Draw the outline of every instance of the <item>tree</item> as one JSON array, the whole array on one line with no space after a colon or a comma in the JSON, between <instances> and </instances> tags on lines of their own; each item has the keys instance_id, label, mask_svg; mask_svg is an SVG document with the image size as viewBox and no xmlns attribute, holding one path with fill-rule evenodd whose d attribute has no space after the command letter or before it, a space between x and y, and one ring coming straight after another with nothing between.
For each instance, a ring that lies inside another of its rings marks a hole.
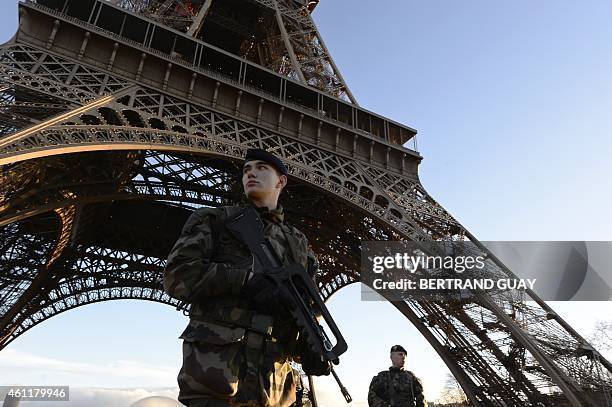
<instances>
[{"instance_id":1,"label":"tree","mask_svg":"<svg viewBox=\"0 0 612 407\"><path fill-rule=\"evenodd\" d=\"M441 393L440 397L436 400L436 405L451 407L467 406L471 405L466 395L458 382L452 374L448 373L446 377L445 385Z\"/></svg>"},{"instance_id":2,"label":"tree","mask_svg":"<svg viewBox=\"0 0 612 407\"><path fill-rule=\"evenodd\" d=\"M612 351L612 320L604 321L600 320L595 323L592 333L588 338L588 340L595 349L601 353L604 353Z\"/></svg>"}]
</instances>

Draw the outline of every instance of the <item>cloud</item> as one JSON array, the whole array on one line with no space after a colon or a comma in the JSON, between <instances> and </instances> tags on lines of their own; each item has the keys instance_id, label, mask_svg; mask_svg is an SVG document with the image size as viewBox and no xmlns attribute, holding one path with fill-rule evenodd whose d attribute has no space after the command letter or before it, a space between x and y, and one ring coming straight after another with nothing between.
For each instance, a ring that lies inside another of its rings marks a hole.
<instances>
[{"instance_id":1,"label":"cloud","mask_svg":"<svg viewBox=\"0 0 612 407\"><path fill-rule=\"evenodd\" d=\"M153 365L137 361L123 360L117 360L99 364L67 361L44 357L12 349L5 349L0 354L0 385L18 384L23 385L43 384L64 385L69 384L73 386L90 387L101 386L110 387L146 385L148 387L159 387L171 385L176 383L177 368L173 367Z\"/></svg>"},{"instance_id":2,"label":"cloud","mask_svg":"<svg viewBox=\"0 0 612 407\"><path fill-rule=\"evenodd\" d=\"M103 388L70 388L70 401L66 402L22 402L19 407L124 407L128 407L135 402L146 397L157 396L163 396L176 400L178 395L178 388L127 388L123 389Z\"/></svg>"},{"instance_id":3,"label":"cloud","mask_svg":"<svg viewBox=\"0 0 612 407\"><path fill-rule=\"evenodd\" d=\"M361 391L355 391L355 389L348 389L353 399L351 405L347 404L335 380L329 376L314 377L315 387L315 392L317 399L317 404L321 407L334 407L339 406L362 407L368 407L367 396Z\"/></svg>"},{"instance_id":4,"label":"cloud","mask_svg":"<svg viewBox=\"0 0 612 407\"><path fill-rule=\"evenodd\" d=\"M127 407L136 401L149 396L164 396L176 400L178 395L178 387L168 387L168 384L175 384L178 369L174 367L157 366L134 361L118 360L100 364L73 362L44 357L12 349L5 349L0 354L0 385L70 385L70 402L50 402L49 407ZM346 404L334 380L328 377L324 379L316 379L316 393L320 407L331 407ZM22 402L19 407L45 407L45 402ZM367 406L366 400L355 400L350 406L358 407ZM139 383L147 385L143 387L124 383ZM107 385L107 383L116 383L116 385ZM90 385L84 385L79 383L90 383Z\"/></svg>"},{"instance_id":5,"label":"cloud","mask_svg":"<svg viewBox=\"0 0 612 407\"><path fill-rule=\"evenodd\" d=\"M162 396L177 400L178 394L178 387L173 388L70 388L70 402L22 402L19 407L129 407L135 402L144 398L154 396ZM320 407L334 407L340 405L348 405L343 399L338 389L324 385L317 385L316 390L317 400ZM355 400L349 405L353 407L367 407L367 401L361 400Z\"/></svg>"}]
</instances>

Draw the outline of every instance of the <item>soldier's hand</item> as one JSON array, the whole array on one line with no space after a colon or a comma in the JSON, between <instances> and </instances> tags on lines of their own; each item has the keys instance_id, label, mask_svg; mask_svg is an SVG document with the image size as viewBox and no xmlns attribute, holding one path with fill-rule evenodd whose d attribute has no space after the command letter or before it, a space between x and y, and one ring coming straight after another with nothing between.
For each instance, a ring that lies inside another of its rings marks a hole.
<instances>
[{"instance_id":1,"label":"soldier's hand","mask_svg":"<svg viewBox=\"0 0 612 407\"><path fill-rule=\"evenodd\" d=\"M239 269L252 270L253 268L253 257L251 256L246 256L248 257L241 258L235 263L231 265L231 268Z\"/></svg>"},{"instance_id":2,"label":"soldier's hand","mask_svg":"<svg viewBox=\"0 0 612 407\"><path fill-rule=\"evenodd\" d=\"M331 366L329 362L323 359L322 356L313 352L307 351L301 357L302 368L307 375L321 376L324 375L326 376L330 374L331 370Z\"/></svg>"},{"instance_id":3,"label":"soldier's hand","mask_svg":"<svg viewBox=\"0 0 612 407\"><path fill-rule=\"evenodd\" d=\"M243 258L238 258L236 262L229 265L229 269L230 268L235 270L246 274L246 280L243 280L243 285L246 285L246 282L251 279L254 272L255 266L254 256L250 255Z\"/></svg>"},{"instance_id":4,"label":"soldier's hand","mask_svg":"<svg viewBox=\"0 0 612 407\"><path fill-rule=\"evenodd\" d=\"M244 292L248 298L259 304L270 303L276 302L276 300L278 293L278 288L273 279L270 278L262 273L252 273L246 284Z\"/></svg>"}]
</instances>

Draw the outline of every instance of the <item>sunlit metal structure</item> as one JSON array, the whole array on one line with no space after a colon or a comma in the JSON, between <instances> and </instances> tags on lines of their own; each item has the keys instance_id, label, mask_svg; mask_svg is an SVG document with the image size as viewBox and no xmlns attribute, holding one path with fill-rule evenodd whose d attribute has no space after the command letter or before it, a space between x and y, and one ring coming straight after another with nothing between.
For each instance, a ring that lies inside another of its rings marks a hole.
<instances>
[{"instance_id":1,"label":"sunlit metal structure","mask_svg":"<svg viewBox=\"0 0 612 407\"><path fill-rule=\"evenodd\" d=\"M115 299L141 299L177 305L161 288L164 261L190 211L198 207L240 203L239 163L247 148L262 147L284 158L292 181L283 197L290 221L306 232L321 262L320 291L324 299L359 279L361 241L397 239L414 240L426 248L436 241L472 241L483 253L487 250L427 193L419 181L418 167L422 157L411 147L417 131L360 107L340 74L310 16L318 1L292 0L32 0L19 4L20 23L17 35L0 48L0 246L0 349L41 321L78 306ZM393 301L393 305L420 331L440 355L474 404L485 406L610 406L611 364L531 291L518 296L508 293L435 302L423 300ZM494 256L488 255L487 272L494 276L512 275Z\"/></svg>"}]
</instances>

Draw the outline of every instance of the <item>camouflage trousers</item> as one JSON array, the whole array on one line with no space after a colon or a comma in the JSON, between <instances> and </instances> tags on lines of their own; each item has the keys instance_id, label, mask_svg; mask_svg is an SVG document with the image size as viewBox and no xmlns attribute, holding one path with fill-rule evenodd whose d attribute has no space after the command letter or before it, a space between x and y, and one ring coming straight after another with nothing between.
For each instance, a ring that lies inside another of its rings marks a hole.
<instances>
[{"instance_id":1,"label":"camouflage trousers","mask_svg":"<svg viewBox=\"0 0 612 407\"><path fill-rule=\"evenodd\" d=\"M180 390L179 401L188 406L207 407L227 406L232 407L287 407L295 402L298 378L292 368L290 362L276 351L272 352L275 347L260 339L264 336L239 329L226 328L229 332L223 332L221 327L215 325L216 340L207 335L183 335L183 365L177 378ZM214 326L210 324L206 324L207 331Z\"/></svg>"}]
</instances>

